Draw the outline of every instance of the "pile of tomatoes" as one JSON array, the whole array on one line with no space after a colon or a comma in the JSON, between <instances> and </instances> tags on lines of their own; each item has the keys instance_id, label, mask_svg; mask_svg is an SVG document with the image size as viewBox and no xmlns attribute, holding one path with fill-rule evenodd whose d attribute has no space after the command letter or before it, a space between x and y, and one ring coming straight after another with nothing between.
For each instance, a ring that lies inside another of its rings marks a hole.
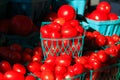
<instances>
[{"instance_id":1,"label":"pile of tomatoes","mask_svg":"<svg viewBox=\"0 0 120 80\"><path fill-rule=\"evenodd\" d=\"M85 31L81 24L80 24L78 20L76 20L76 14L74 9L69 5L64 5L60 7L58 11L57 16L50 24L48 24L41 26L40 31L43 42L44 48L47 50L43 53L42 48L40 45L32 48L20 45L15 43L8 46L1 46L0 49L0 80L40 80L38 79L45 80L61 80L66 79L79 80L83 78L86 80L90 80L91 77L92 77L93 80L95 80L99 77L103 77L100 75L113 73L111 74L115 76L118 71L117 67L114 71L111 67L111 70L107 72L108 71L97 71L91 76L90 74L90 70L97 70L107 66L110 66L117 63L120 58L120 44L115 44L120 41L120 36L119 36L115 34L111 36L105 36L101 34L97 31L89 32L91 31ZM21 18L20 16L17 16L12 19L12 26L13 24L15 25L11 28L14 34L18 34L24 36L29 34L33 28L33 23L27 19L29 22L29 24L26 24L26 20L24 23L22 19L25 19L25 16ZM97 7L97 11L99 11L104 8L99 8L100 5L104 7L104 5L106 6L107 4L107 7L104 13L108 14L109 13L110 15L110 5L109 7L107 3L102 4L101 2ZM86 50L82 52L82 56L77 55L80 52L74 52L77 51L75 50L80 51L81 46ZM81 41L84 39L78 37L82 37L85 33L84 42L84 47ZM3 33L5 29L9 30L7 28L2 27ZM105 20L105 16L104 19L99 17L99 21L100 20ZM47 54L48 55L45 59L44 56ZM90 18L95 19L93 16ZM7 26L9 25L5 24L3 25ZM25 27L25 26L27 26L27 31ZM59 53L59 55L53 55L56 54ZM17 23L19 22L23 24L21 24ZM84 75L83 77L79 76ZM14 28L16 31L14 32ZM86 49L87 47L88 49L87 51ZM22 28L22 30L19 29ZM96 48L98 47L99 49Z\"/></svg>"},{"instance_id":2,"label":"pile of tomatoes","mask_svg":"<svg viewBox=\"0 0 120 80\"><path fill-rule=\"evenodd\" d=\"M111 10L111 6L109 2L103 1L99 3L96 7L96 9L86 16L87 18L97 21L102 21L111 20L115 20L119 19L117 14L116 13L112 13Z\"/></svg>"}]
</instances>

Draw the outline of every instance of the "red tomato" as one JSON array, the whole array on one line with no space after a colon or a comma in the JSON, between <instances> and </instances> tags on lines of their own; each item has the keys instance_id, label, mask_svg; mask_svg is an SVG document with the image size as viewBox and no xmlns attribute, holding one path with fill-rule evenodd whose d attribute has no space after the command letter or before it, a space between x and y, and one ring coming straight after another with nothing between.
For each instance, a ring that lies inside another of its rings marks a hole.
<instances>
[{"instance_id":1,"label":"red tomato","mask_svg":"<svg viewBox=\"0 0 120 80\"><path fill-rule=\"evenodd\" d=\"M38 46L39 47L35 47L33 50L33 55L39 54L37 55L40 55L42 58L42 48Z\"/></svg>"},{"instance_id":2,"label":"red tomato","mask_svg":"<svg viewBox=\"0 0 120 80\"><path fill-rule=\"evenodd\" d=\"M118 15L114 13L111 13L107 16L109 16L109 20L118 20L119 19Z\"/></svg>"},{"instance_id":3,"label":"red tomato","mask_svg":"<svg viewBox=\"0 0 120 80\"><path fill-rule=\"evenodd\" d=\"M4 76L0 71L0 80L4 80Z\"/></svg>"},{"instance_id":4,"label":"red tomato","mask_svg":"<svg viewBox=\"0 0 120 80\"><path fill-rule=\"evenodd\" d=\"M35 77L31 75L27 75L25 79L26 80L36 80L36 78Z\"/></svg>"},{"instance_id":5,"label":"red tomato","mask_svg":"<svg viewBox=\"0 0 120 80\"><path fill-rule=\"evenodd\" d=\"M47 25L43 25L45 26L41 26L40 31L42 37L44 38L48 38L49 36L49 34L51 31L50 27Z\"/></svg>"},{"instance_id":6,"label":"red tomato","mask_svg":"<svg viewBox=\"0 0 120 80\"><path fill-rule=\"evenodd\" d=\"M70 23L73 27L80 25L79 21L75 19L73 20L71 20Z\"/></svg>"},{"instance_id":7,"label":"red tomato","mask_svg":"<svg viewBox=\"0 0 120 80\"><path fill-rule=\"evenodd\" d=\"M22 52L22 46L19 44L15 43L10 45L10 50L15 51Z\"/></svg>"},{"instance_id":8,"label":"red tomato","mask_svg":"<svg viewBox=\"0 0 120 80\"><path fill-rule=\"evenodd\" d=\"M44 80L54 80L54 76L52 72L48 71L42 71L41 75L41 79Z\"/></svg>"},{"instance_id":9,"label":"red tomato","mask_svg":"<svg viewBox=\"0 0 120 80\"><path fill-rule=\"evenodd\" d=\"M57 23L61 25L65 25L63 24L67 21L63 18L61 17L57 18L53 21L53 22Z\"/></svg>"},{"instance_id":10,"label":"red tomato","mask_svg":"<svg viewBox=\"0 0 120 80\"><path fill-rule=\"evenodd\" d=\"M26 75L26 68L24 67L25 66L19 63L15 63L13 66L13 70L20 73L24 75L25 73Z\"/></svg>"},{"instance_id":11,"label":"red tomato","mask_svg":"<svg viewBox=\"0 0 120 80\"><path fill-rule=\"evenodd\" d=\"M55 31L51 31L49 34L49 37L47 38L61 38L61 36L60 32Z\"/></svg>"},{"instance_id":12,"label":"red tomato","mask_svg":"<svg viewBox=\"0 0 120 80\"><path fill-rule=\"evenodd\" d=\"M34 61L35 62L31 62L27 65L27 69L31 72L34 72L41 71L41 67L42 63Z\"/></svg>"},{"instance_id":13,"label":"red tomato","mask_svg":"<svg viewBox=\"0 0 120 80\"><path fill-rule=\"evenodd\" d=\"M79 64L76 64L72 66L74 67L73 72L75 75L81 74L85 71L85 67L84 69L83 65Z\"/></svg>"},{"instance_id":14,"label":"red tomato","mask_svg":"<svg viewBox=\"0 0 120 80\"><path fill-rule=\"evenodd\" d=\"M55 75L63 75L67 72L67 68L65 66L61 66L57 65L55 67Z\"/></svg>"},{"instance_id":15,"label":"red tomato","mask_svg":"<svg viewBox=\"0 0 120 80\"><path fill-rule=\"evenodd\" d=\"M100 21L104 21L108 20L108 18L107 14L104 13L96 10L94 11L87 17L93 20ZM102 14L102 15L101 16L101 14Z\"/></svg>"},{"instance_id":16,"label":"red tomato","mask_svg":"<svg viewBox=\"0 0 120 80\"><path fill-rule=\"evenodd\" d=\"M58 17L62 17L66 19L64 20L68 20L67 21L75 19L76 15L75 9L71 6L69 5L62 5L58 10L58 14L57 12Z\"/></svg>"},{"instance_id":17,"label":"red tomato","mask_svg":"<svg viewBox=\"0 0 120 80\"><path fill-rule=\"evenodd\" d=\"M1 61L0 64L0 71L4 73L12 69L10 63L7 61Z\"/></svg>"},{"instance_id":18,"label":"red tomato","mask_svg":"<svg viewBox=\"0 0 120 80\"><path fill-rule=\"evenodd\" d=\"M67 55L65 56L61 56L63 55L59 56L56 58L56 65L65 66L69 66L71 63L71 57Z\"/></svg>"},{"instance_id":19,"label":"red tomato","mask_svg":"<svg viewBox=\"0 0 120 80\"><path fill-rule=\"evenodd\" d=\"M29 17L22 15L17 15L12 18L12 22L11 31L16 34L25 36L29 34L30 34L30 33L32 30L33 23L31 19Z\"/></svg>"},{"instance_id":20,"label":"red tomato","mask_svg":"<svg viewBox=\"0 0 120 80\"><path fill-rule=\"evenodd\" d=\"M7 71L4 75L5 80L17 80L15 79L20 80L24 80L24 75L18 72L11 70L9 71Z\"/></svg>"},{"instance_id":21,"label":"red tomato","mask_svg":"<svg viewBox=\"0 0 120 80\"><path fill-rule=\"evenodd\" d=\"M116 43L115 42L112 38L113 37L107 36L106 35L106 40L107 40L106 44L108 45L112 45Z\"/></svg>"},{"instance_id":22,"label":"red tomato","mask_svg":"<svg viewBox=\"0 0 120 80\"><path fill-rule=\"evenodd\" d=\"M77 36L77 30L71 26L69 25L63 25L62 28L61 33L64 38L71 38Z\"/></svg>"},{"instance_id":23,"label":"red tomato","mask_svg":"<svg viewBox=\"0 0 120 80\"><path fill-rule=\"evenodd\" d=\"M82 35L84 32L84 28L80 25L76 26L75 27L75 28L79 33L80 34Z\"/></svg>"},{"instance_id":24,"label":"red tomato","mask_svg":"<svg viewBox=\"0 0 120 80\"><path fill-rule=\"evenodd\" d=\"M86 65L84 64L88 63L88 57L84 56L80 57L76 57L75 60L76 63L79 64Z\"/></svg>"},{"instance_id":25,"label":"red tomato","mask_svg":"<svg viewBox=\"0 0 120 80\"><path fill-rule=\"evenodd\" d=\"M44 62L46 64L53 65L54 67L55 64L56 56L49 56L49 58L48 56Z\"/></svg>"},{"instance_id":26,"label":"red tomato","mask_svg":"<svg viewBox=\"0 0 120 80\"><path fill-rule=\"evenodd\" d=\"M38 71L33 73L36 77L41 79L41 73L42 72ZM35 80L36 80L36 79L35 78Z\"/></svg>"},{"instance_id":27,"label":"red tomato","mask_svg":"<svg viewBox=\"0 0 120 80\"><path fill-rule=\"evenodd\" d=\"M103 1L99 3L96 8L98 10L108 14L109 13L111 12L111 7L110 3L106 2L107 1Z\"/></svg>"},{"instance_id":28,"label":"red tomato","mask_svg":"<svg viewBox=\"0 0 120 80\"><path fill-rule=\"evenodd\" d=\"M55 75L55 80L60 80L64 79L64 75L57 75L56 77Z\"/></svg>"},{"instance_id":29,"label":"red tomato","mask_svg":"<svg viewBox=\"0 0 120 80\"><path fill-rule=\"evenodd\" d=\"M59 23L53 22L49 24L49 26L52 30L59 31L61 30L61 25Z\"/></svg>"},{"instance_id":30,"label":"red tomato","mask_svg":"<svg viewBox=\"0 0 120 80\"><path fill-rule=\"evenodd\" d=\"M100 35L100 32L96 31L93 31L92 35L93 33L93 37L96 37Z\"/></svg>"},{"instance_id":31,"label":"red tomato","mask_svg":"<svg viewBox=\"0 0 120 80\"><path fill-rule=\"evenodd\" d=\"M42 64L41 67L41 71L54 71L54 66L52 65L46 64Z\"/></svg>"},{"instance_id":32,"label":"red tomato","mask_svg":"<svg viewBox=\"0 0 120 80\"><path fill-rule=\"evenodd\" d=\"M42 60L42 57L40 55L36 54L37 55L32 56L32 61L38 61L38 62Z\"/></svg>"},{"instance_id":33,"label":"red tomato","mask_svg":"<svg viewBox=\"0 0 120 80\"><path fill-rule=\"evenodd\" d=\"M100 35L96 37L95 42L97 45L98 46L100 47L105 45L107 40L106 41L106 37L104 35Z\"/></svg>"},{"instance_id":34,"label":"red tomato","mask_svg":"<svg viewBox=\"0 0 120 80\"><path fill-rule=\"evenodd\" d=\"M104 50L101 50L97 52L97 56L98 60L99 60L104 63L105 62L109 59L109 55L106 54Z\"/></svg>"},{"instance_id":35,"label":"red tomato","mask_svg":"<svg viewBox=\"0 0 120 80\"><path fill-rule=\"evenodd\" d=\"M105 50L107 54L113 57L117 57L118 55L118 50L119 50L117 46L112 46L110 47Z\"/></svg>"},{"instance_id":36,"label":"red tomato","mask_svg":"<svg viewBox=\"0 0 120 80\"><path fill-rule=\"evenodd\" d=\"M113 33L112 38L114 42L118 42L119 40L119 36L115 34L114 35Z\"/></svg>"}]
</instances>

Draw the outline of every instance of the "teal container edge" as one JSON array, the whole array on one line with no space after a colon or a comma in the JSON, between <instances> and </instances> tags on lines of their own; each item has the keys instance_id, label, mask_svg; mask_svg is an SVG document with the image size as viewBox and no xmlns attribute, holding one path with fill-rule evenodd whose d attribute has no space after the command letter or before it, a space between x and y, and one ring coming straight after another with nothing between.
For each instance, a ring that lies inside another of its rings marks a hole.
<instances>
[{"instance_id":1,"label":"teal container edge","mask_svg":"<svg viewBox=\"0 0 120 80\"><path fill-rule=\"evenodd\" d=\"M75 10L78 15L84 15L85 8L86 4L86 0L67 0L69 5L71 5Z\"/></svg>"},{"instance_id":2,"label":"teal container edge","mask_svg":"<svg viewBox=\"0 0 120 80\"><path fill-rule=\"evenodd\" d=\"M113 20L109 21L111 20L105 21L97 21L86 18L86 19L88 23L89 27L95 30L100 32L102 34L106 36L112 36L114 34L118 34L116 35L120 36L120 16L118 20Z\"/></svg>"}]
</instances>

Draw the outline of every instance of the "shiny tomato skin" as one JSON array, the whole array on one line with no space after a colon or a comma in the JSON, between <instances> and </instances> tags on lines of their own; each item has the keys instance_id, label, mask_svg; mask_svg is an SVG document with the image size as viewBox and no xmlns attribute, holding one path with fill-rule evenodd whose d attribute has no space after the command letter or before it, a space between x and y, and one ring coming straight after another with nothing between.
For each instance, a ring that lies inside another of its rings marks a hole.
<instances>
[{"instance_id":1,"label":"shiny tomato skin","mask_svg":"<svg viewBox=\"0 0 120 80\"><path fill-rule=\"evenodd\" d=\"M40 68L41 68L41 71L54 71L54 66L52 65L46 64L42 64Z\"/></svg>"},{"instance_id":2,"label":"shiny tomato skin","mask_svg":"<svg viewBox=\"0 0 120 80\"><path fill-rule=\"evenodd\" d=\"M54 67L55 64L56 56L49 56L49 58L48 56L44 62L46 64L53 65Z\"/></svg>"},{"instance_id":3,"label":"shiny tomato skin","mask_svg":"<svg viewBox=\"0 0 120 80\"><path fill-rule=\"evenodd\" d=\"M104 13L97 10L95 10L87 17L90 19L97 21L104 21L108 20L108 18L107 14ZM101 16L101 14L102 14L102 15Z\"/></svg>"},{"instance_id":4,"label":"shiny tomato skin","mask_svg":"<svg viewBox=\"0 0 120 80\"><path fill-rule=\"evenodd\" d=\"M75 19L73 20L71 20L70 23L73 27L80 25L79 21Z\"/></svg>"},{"instance_id":5,"label":"shiny tomato skin","mask_svg":"<svg viewBox=\"0 0 120 80\"><path fill-rule=\"evenodd\" d=\"M63 18L61 17L57 18L53 21L53 22L57 23L61 25L65 25L63 24L67 21Z\"/></svg>"},{"instance_id":6,"label":"shiny tomato skin","mask_svg":"<svg viewBox=\"0 0 120 80\"><path fill-rule=\"evenodd\" d=\"M61 25L60 24L56 22L53 22L49 24L49 26L51 29L59 32L61 29Z\"/></svg>"},{"instance_id":7,"label":"shiny tomato skin","mask_svg":"<svg viewBox=\"0 0 120 80\"><path fill-rule=\"evenodd\" d=\"M95 41L98 47L99 46L100 47L105 45L107 40L106 41L106 37L104 35L100 35L96 37Z\"/></svg>"},{"instance_id":8,"label":"shiny tomato skin","mask_svg":"<svg viewBox=\"0 0 120 80\"><path fill-rule=\"evenodd\" d=\"M49 37L47 38L61 38L61 36L60 32L55 31L51 31L49 34Z\"/></svg>"},{"instance_id":9,"label":"shiny tomato skin","mask_svg":"<svg viewBox=\"0 0 120 80\"><path fill-rule=\"evenodd\" d=\"M111 20L118 20L119 19L118 15L114 13L111 13L108 15L110 21Z\"/></svg>"},{"instance_id":10,"label":"shiny tomato skin","mask_svg":"<svg viewBox=\"0 0 120 80\"><path fill-rule=\"evenodd\" d=\"M12 69L11 64L7 61L1 61L0 64L0 70L4 73Z\"/></svg>"},{"instance_id":11,"label":"shiny tomato skin","mask_svg":"<svg viewBox=\"0 0 120 80\"><path fill-rule=\"evenodd\" d=\"M4 75L4 79L7 80L24 80L24 75L18 72L11 70L9 71L7 71Z\"/></svg>"},{"instance_id":12,"label":"shiny tomato skin","mask_svg":"<svg viewBox=\"0 0 120 80\"><path fill-rule=\"evenodd\" d=\"M25 78L25 80L36 80L36 78L35 77L31 75L27 75Z\"/></svg>"},{"instance_id":13,"label":"shiny tomato skin","mask_svg":"<svg viewBox=\"0 0 120 80\"><path fill-rule=\"evenodd\" d=\"M41 71L41 67L42 63L38 62L37 62L33 61L35 62L31 62L27 65L27 69L31 72Z\"/></svg>"},{"instance_id":14,"label":"shiny tomato skin","mask_svg":"<svg viewBox=\"0 0 120 80\"><path fill-rule=\"evenodd\" d=\"M44 38L48 38L49 36L49 34L51 31L50 27L47 25L43 25L45 26L41 26L40 31L42 37Z\"/></svg>"},{"instance_id":15,"label":"shiny tomato skin","mask_svg":"<svg viewBox=\"0 0 120 80\"><path fill-rule=\"evenodd\" d=\"M75 9L71 6L69 5L62 5L58 10L58 14L57 12L58 17L62 17L65 18L66 22L67 21L75 19L76 15Z\"/></svg>"},{"instance_id":16,"label":"shiny tomato skin","mask_svg":"<svg viewBox=\"0 0 120 80\"><path fill-rule=\"evenodd\" d=\"M64 75L67 71L67 67L56 65L55 68L55 74L58 75Z\"/></svg>"},{"instance_id":17,"label":"shiny tomato skin","mask_svg":"<svg viewBox=\"0 0 120 80\"><path fill-rule=\"evenodd\" d=\"M26 68L24 67L25 66L19 63L15 63L13 66L13 70L20 73L24 75L25 73L26 75Z\"/></svg>"},{"instance_id":18,"label":"shiny tomato skin","mask_svg":"<svg viewBox=\"0 0 120 80\"><path fill-rule=\"evenodd\" d=\"M117 34L113 34L111 38L112 38L114 42L118 42L119 40L119 36Z\"/></svg>"},{"instance_id":19,"label":"shiny tomato skin","mask_svg":"<svg viewBox=\"0 0 120 80\"><path fill-rule=\"evenodd\" d=\"M67 56L61 56L63 55L59 56L56 58L56 65L65 66L67 67L68 66L71 64L71 60L70 56L66 55Z\"/></svg>"},{"instance_id":20,"label":"shiny tomato skin","mask_svg":"<svg viewBox=\"0 0 120 80\"><path fill-rule=\"evenodd\" d=\"M54 76L52 72L48 71L42 71L41 75L41 79L44 80L54 80L55 77Z\"/></svg>"},{"instance_id":21,"label":"shiny tomato skin","mask_svg":"<svg viewBox=\"0 0 120 80\"><path fill-rule=\"evenodd\" d=\"M110 3L107 2L107 1L103 1L101 2L97 5L96 9L103 12L107 14L111 12L111 7Z\"/></svg>"},{"instance_id":22,"label":"shiny tomato skin","mask_svg":"<svg viewBox=\"0 0 120 80\"><path fill-rule=\"evenodd\" d=\"M0 80L4 80L4 76L3 73L0 72Z\"/></svg>"},{"instance_id":23,"label":"shiny tomato skin","mask_svg":"<svg viewBox=\"0 0 120 80\"><path fill-rule=\"evenodd\" d=\"M108 56L104 50L101 50L97 52L97 56L98 60L99 60L104 63L105 62L109 59L109 54Z\"/></svg>"},{"instance_id":24,"label":"shiny tomato skin","mask_svg":"<svg viewBox=\"0 0 120 80\"><path fill-rule=\"evenodd\" d=\"M77 36L77 30L74 28L69 24L66 24L62 26L61 33L64 38L71 38Z\"/></svg>"}]
</instances>

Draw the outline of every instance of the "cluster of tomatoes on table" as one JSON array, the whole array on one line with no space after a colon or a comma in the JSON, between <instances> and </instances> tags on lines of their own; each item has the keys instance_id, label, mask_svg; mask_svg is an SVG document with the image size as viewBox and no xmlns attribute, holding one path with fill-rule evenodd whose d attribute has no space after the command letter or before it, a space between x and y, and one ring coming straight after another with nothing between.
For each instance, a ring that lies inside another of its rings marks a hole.
<instances>
[{"instance_id":1,"label":"cluster of tomatoes on table","mask_svg":"<svg viewBox=\"0 0 120 80\"><path fill-rule=\"evenodd\" d=\"M112 13L111 10L111 6L109 2L103 1L101 2L97 5L95 10L94 10L90 13L86 15L87 18L97 21L104 21L111 20L115 20L119 19L118 15L116 13Z\"/></svg>"},{"instance_id":2,"label":"cluster of tomatoes on table","mask_svg":"<svg viewBox=\"0 0 120 80\"><path fill-rule=\"evenodd\" d=\"M111 35L113 36L108 36L102 35L100 32L96 31L91 32L93 31L86 31L85 35L84 46L85 48L91 50L92 49L93 50L98 49L105 46L113 45L120 41L120 36L119 36L115 34ZM90 43L90 41L91 41L91 42ZM92 47L91 48L91 46L92 46Z\"/></svg>"}]
</instances>

